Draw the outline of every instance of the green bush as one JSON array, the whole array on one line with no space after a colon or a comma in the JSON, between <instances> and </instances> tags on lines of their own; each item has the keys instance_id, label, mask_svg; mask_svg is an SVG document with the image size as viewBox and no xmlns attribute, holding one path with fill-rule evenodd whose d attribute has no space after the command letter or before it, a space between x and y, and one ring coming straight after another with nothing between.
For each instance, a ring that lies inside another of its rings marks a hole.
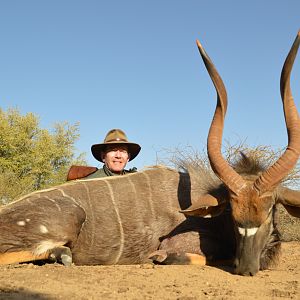
<instances>
[{"instance_id":1,"label":"green bush","mask_svg":"<svg viewBox=\"0 0 300 300\"><path fill-rule=\"evenodd\" d=\"M74 143L79 137L78 132L79 128L78 124L70 125L67 122L55 124L51 131L39 128L39 118L32 113L21 115L18 109L9 108L6 112L0 109L0 204L5 204L15 199L20 196L35 190L62 183L66 180L66 174L71 164L85 164L84 153L75 158L74 150L75 151Z\"/></svg>"}]
</instances>

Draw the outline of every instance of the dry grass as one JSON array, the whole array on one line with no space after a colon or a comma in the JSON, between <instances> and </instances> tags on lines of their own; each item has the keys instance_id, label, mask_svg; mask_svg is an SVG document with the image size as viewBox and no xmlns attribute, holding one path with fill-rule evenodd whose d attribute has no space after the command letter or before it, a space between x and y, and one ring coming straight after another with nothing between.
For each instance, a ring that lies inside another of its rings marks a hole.
<instances>
[{"instance_id":1,"label":"dry grass","mask_svg":"<svg viewBox=\"0 0 300 300\"><path fill-rule=\"evenodd\" d=\"M208 171L211 171L210 164L206 152L206 148L199 152L189 146L183 147L185 148L164 149L157 154L157 163L166 165L182 171L191 168L204 168ZM254 148L249 147L243 142L233 146L228 143L225 143L223 156L233 167L241 159L241 152L248 156L253 158L254 161L259 162L257 169L266 168L274 163L282 153L282 149L275 150L268 146L258 146ZM300 241L300 218L296 218L289 215L282 205L278 205L278 228L282 236L282 241ZM298 161L297 165L283 181L283 184L288 187L298 190L300 185L300 165Z\"/></svg>"},{"instance_id":2,"label":"dry grass","mask_svg":"<svg viewBox=\"0 0 300 300\"><path fill-rule=\"evenodd\" d=\"M289 215L282 205L278 205L278 227L280 234L281 232L282 240L285 241L300 241L300 218L296 218Z\"/></svg>"}]
</instances>

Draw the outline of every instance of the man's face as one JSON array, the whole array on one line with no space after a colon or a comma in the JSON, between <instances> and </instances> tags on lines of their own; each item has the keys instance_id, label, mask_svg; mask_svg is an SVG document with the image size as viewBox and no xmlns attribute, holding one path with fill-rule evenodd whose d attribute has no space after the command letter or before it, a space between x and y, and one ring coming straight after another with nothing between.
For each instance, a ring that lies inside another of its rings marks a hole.
<instances>
[{"instance_id":1,"label":"man's face","mask_svg":"<svg viewBox=\"0 0 300 300\"><path fill-rule=\"evenodd\" d=\"M128 152L128 147L125 145L110 145L112 146L107 146L106 151L101 155L103 155L102 159L105 164L112 172L117 173L122 172L130 158L130 156Z\"/></svg>"}]
</instances>

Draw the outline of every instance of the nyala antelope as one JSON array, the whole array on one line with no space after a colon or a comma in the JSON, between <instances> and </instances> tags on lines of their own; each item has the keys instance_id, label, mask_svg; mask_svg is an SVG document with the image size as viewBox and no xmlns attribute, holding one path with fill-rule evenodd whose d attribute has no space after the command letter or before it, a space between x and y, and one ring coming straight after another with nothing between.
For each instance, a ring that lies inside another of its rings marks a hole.
<instances>
[{"instance_id":1,"label":"nyala antelope","mask_svg":"<svg viewBox=\"0 0 300 300\"><path fill-rule=\"evenodd\" d=\"M65 265L130 264L144 263L152 259L164 263L180 262L218 265L224 260L233 262L234 273L244 275L254 275L261 269L267 268L276 258L280 245L280 237L276 228L275 216L277 203L281 203L292 216L300 217L300 192L284 187L281 183L298 161L300 150L300 119L290 90L290 75L300 41L299 32L284 63L281 76L280 88L288 136L288 145L282 156L271 166L266 169L262 167L251 168L252 160L243 156L238 166L231 166L221 155L222 135L227 104L227 94L221 78L201 44L197 41L200 53L217 92L217 104L208 135L207 148L208 155L213 173L203 169L181 172L165 167L153 167L137 173L116 177L72 181L50 189L35 192L1 208L0 215L0 263L5 264L39 260L51 260L60 262Z\"/></svg>"}]
</instances>

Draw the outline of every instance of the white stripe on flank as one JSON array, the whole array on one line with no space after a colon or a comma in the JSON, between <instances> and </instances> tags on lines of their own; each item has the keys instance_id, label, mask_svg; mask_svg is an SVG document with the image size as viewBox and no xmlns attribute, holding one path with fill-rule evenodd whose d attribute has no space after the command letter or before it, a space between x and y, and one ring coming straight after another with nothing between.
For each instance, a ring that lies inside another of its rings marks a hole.
<instances>
[{"instance_id":1,"label":"white stripe on flank","mask_svg":"<svg viewBox=\"0 0 300 300\"><path fill-rule=\"evenodd\" d=\"M122 253L123 253L124 245L124 232L122 224L121 219L118 208L115 202L114 194L110 182L109 184L109 180L104 180L109 189L112 202L113 206L114 206L117 217L118 222L120 230L120 239L121 239L120 243L120 247L119 252L116 257L114 264L117 264L120 258Z\"/></svg>"},{"instance_id":2,"label":"white stripe on flank","mask_svg":"<svg viewBox=\"0 0 300 300\"><path fill-rule=\"evenodd\" d=\"M152 194L151 186L150 183L150 179L149 175L145 172L141 172L141 174L142 174L146 177L147 185L149 188L149 200L148 204L149 202L152 218L153 216L155 220L156 219L156 215L153 203Z\"/></svg>"},{"instance_id":3,"label":"white stripe on flank","mask_svg":"<svg viewBox=\"0 0 300 300\"><path fill-rule=\"evenodd\" d=\"M256 234L256 233L258 229L258 227L250 228L244 228L238 227L238 229L239 233L243 236L247 236L248 237Z\"/></svg>"},{"instance_id":4,"label":"white stripe on flank","mask_svg":"<svg viewBox=\"0 0 300 300\"><path fill-rule=\"evenodd\" d=\"M9 207L13 205L14 205L14 203L21 201L21 200L30 198L32 196L36 196L39 198L42 196L40 195L44 196L43 194L48 192L50 191L54 191L59 190L65 186L67 186L76 185L79 180L72 180L74 181L69 181L65 183L55 187L51 187L47 189L40 190L32 192L17 199L7 204L5 207ZM96 180L102 179L100 178L96 178ZM82 181L84 181L83 179Z\"/></svg>"},{"instance_id":5,"label":"white stripe on flank","mask_svg":"<svg viewBox=\"0 0 300 300\"><path fill-rule=\"evenodd\" d=\"M66 194L64 190L60 188L58 188L57 191L60 191L63 196L71 200L78 205L78 206L84 210L82 206L76 201L76 199L71 196L67 194Z\"/></svg>"},{"instance_id":6,"label":"white stripe on flank","mask_svg":"<svg viewBox=\"0 0 300 300\"><path fill-rule=\"evenodd\" d=\"M69 195L65 193L66 192L62 189L57 189L63 196L71 200L78 206L84 211L85 215L85 219L81 226L80 231L81 232L84 226L88 219L88 217L84 208L81 204L76 201L76 199Z\"/></svg>"},{"instance_id":7,"label":"white stripe on flank","mask_svg":"<svg viewBox=\"0 0 300 300\"><path fill-rule=\"evenodd\" d=\"M49 196L45 196L43 197L50 201L54 203L58 210L59 211L61 211L61 207L58 205L58 201L55 200L50 198Z\"/></svg>"},{"instance_id":8,"label":"white stripe on flank","mask_svg":"<svg viewBox=\"0 0 300 300\"><path fill-rule=\"evenodd\" d=\"M89 213L88 217L86 214L86 219L83 224L82 227L82 229L84 225L87 220L91 221L90 222L91 229L90 234L90 242L89 242L91 250L93 248L95 240L96 226L96 224L94 214L94 208L93 201L91 201L91 199L89 189L87 184L86 183L87 180L83 181L81 181L81 183L83 186L85 190L88 201L86 202L89 207Z\"/></svg>"}]
</instances>

